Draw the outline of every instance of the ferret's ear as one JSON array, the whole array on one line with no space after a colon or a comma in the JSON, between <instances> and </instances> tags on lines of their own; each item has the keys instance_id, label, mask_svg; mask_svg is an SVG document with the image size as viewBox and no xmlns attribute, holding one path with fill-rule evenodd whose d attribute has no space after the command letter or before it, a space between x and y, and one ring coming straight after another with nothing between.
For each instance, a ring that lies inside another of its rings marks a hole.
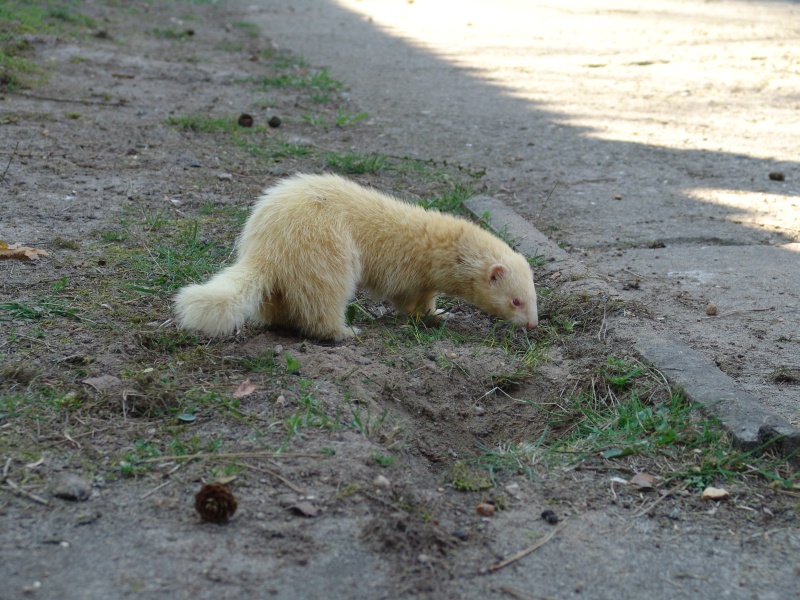
<instances>
[{"instance_id":1,"label":"ferret's ear","mask_svg":"<svg viewBox=\"0 0 800 600\"><path fill-rule=\"evenodd\" d=\"M489 282L494 283L506 277L508 273L508 268L501 264L495 264L490 268L489 275Z\"/></svg>"}]
</instances>

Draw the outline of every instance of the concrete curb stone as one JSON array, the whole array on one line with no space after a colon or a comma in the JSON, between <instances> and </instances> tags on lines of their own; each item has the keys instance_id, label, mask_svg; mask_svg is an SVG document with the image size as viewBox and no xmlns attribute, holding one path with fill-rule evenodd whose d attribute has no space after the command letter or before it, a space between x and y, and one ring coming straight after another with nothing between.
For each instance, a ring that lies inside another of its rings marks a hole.
<instances>
[{"instance_id":1,"label":"concrete curb stone","mask_svg":"<svg viewBox=\"0 0 800 600\"><path fill-rule=\"evenodd\" d=\"M734 380L703 355L679 340L656 330L651 324L637 317L635 324L627 317L625 326L616 334L631 346L641 359L663 373L671 385L682 389L690 401L703 405L707 413L718 418L726 429L730 431L736 445L745 449L753 449L769 444L795 463L800 463L800 432L782 418L771 413L751 394L738 388ZM507 239L512 240L518 250L528 256L543 255L555 259L544 269L553 273L559 272L577 285L568 285L594 296L598 295L609 298L617 296L616 291L606 282L589 272L585 265L576 260L500 200L486 196L477 196L465 202L465 207L477 218L483 219L496 231L502 231ZM611 320L612 326L619 321Z\"/></svg>"}]
</instances>

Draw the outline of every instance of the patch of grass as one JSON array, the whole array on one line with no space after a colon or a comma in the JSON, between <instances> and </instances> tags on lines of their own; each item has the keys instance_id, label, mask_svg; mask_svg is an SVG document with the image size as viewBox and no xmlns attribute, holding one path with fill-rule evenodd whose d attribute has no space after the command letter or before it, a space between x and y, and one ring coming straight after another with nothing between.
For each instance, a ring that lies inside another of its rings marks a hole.
<instances>
[{"instance_id":1,"label":"patch of grass","mask_svg":"<svg viewBox=\"0 0 800 600\"><path fill-rule=\"evenodd\" d=\"M306 69L301 72L293 73L287 73L271 76L264 76L253 81L263 88L283 88L290 87L308 89L319 91L323 90L328 91L340 90L344 85L331 77L328 69L314 70L310 70Z\"/></svg>"},{"instance_id":2,"label":"patch of grass","mask_svg":"<svg viewBox=\"0 0 800 600\"><path fill-rule=\"evenodd\" d=\"M460 213L465 211L462 207L463 203L475 194L474 190L469 186L457 184L451 188L446 190L437 196L418 202L422 207L443 212Z\"/></svg>"},{"instance_id":3,"label":"patch of grass","mask_svg":"<svg viewBox=\"0 0 800 600\"><path fill-rule=\"evenodd\" d=\"M16 55L6 47L6 50L0 49L0 88L4 88L12 90L29 85L33 83L31 76L44 72L33 62Z\"/></svg>"},{"instance_id":4,"label":"patch of grass","mask_svg":"<svg viewBox=\"0 0 800 600\"><path fill-rule=\"evenodd\" d=\"M85 28L91 28L96 27L96 22L91 18L73 10L68 6L62 3L54 4L50 4L46 10L46 14L47 18L64 22L65 23L81 26Z\"/></svg>"},{"instance_id":5,"label":"patch of grass","mask_svg":"<svg viewBox=\"0 0 800 600\"><path fill-rule=\"evenodd\" d=\"M717 420L704 414L700 406L691 404L680 391L672 390L660 374L633 359L610 356L557 402L541 405L526 400L537 412L549 419L538 440L500 443L495 449L480 445L481 451L469 464L486 471L493 485L497 485L497 479L519 473L531 478L539 471L570 463L602 460L612 471L615 464L625 465L635 459L636 469L659 475L666 480L677 480L701 490L706 486L745 476L756 475L789 487L799 479L796 470L789 468L788 459L777 459L764 454L764 448L745 452L734 448L730 437Z\"/></svg>"},{"instance_id":6,"label":"patch of grass","mask_svg":"<svg viewBox=\"0 0 800 600\"><path fill-rule=\"evenodd\" d=\"M244 50L245 44L241 42L233 41L225 41L220 45L220 49L227 52L240 52Z\"/></svg>"},{"instance_id":7,"label":"patch of grass","mask_svg":"<svg viewBox=\"0 0 800 600\"><path fill-rule=\"evenodd\" d=\"M106 242L115 243L119 243L123 242L128 239L129 235L127 232L120 229L114 228L115 229L110 229L99 232L99 236L102 241Z\"/></svg>"},{"instance_id":8,"label":"patch of grass","mask_svg":"<svg viewBox=\"0 0 800 600\"><path fill-rule=\"evenodd\" d=\"M542 438L536 442L522 442L518 443L500 442L495 449L491 449L480 443L478 445L481 451L473 462L475 466L486 470L493 485L497 485L496 475L502 473L510 475L518 473L523 474L529 479L535 479L535 467L541 462L547 451L542 445Z\"/></svg>"},{"instance_id":9,"label":"patch of grass","mask_svg":"<svg viewBox=\"0 0 800 600\"><path fill-rule=\"evenodd\" d=\"M348 407L350 415L349 423L342 420L343 424L356 430L365 438L379 442L383 448L390 452L394 457L394 453L406 446L405 428L395 415L390 412L389 408L380 409L380 405L352 398L350 390L344 389L344 404ZM381 410L375 411L376 406Z\"/></svg>"},{"instance_id":10,"label":"patch of grass","mask_svg":"<svg viewBox=\"0 0 800 600\"><path fill-rule=\"evenodd\" d=\"M272 374L276 372L276 365L272 349L268 349L255 357L245 357L240 360L240 363L243 369L249 372Z\"/></svg>"},{"instance_id":11,"label":"patch of grass","mask_svg":"<svg viewBox=\"0 0 800 600\"><path fill-rule=\"evenodd\" d=\"M327 168L339 173L348 174L357 174L378 173L387 168L387 158L385 155L369 154L362 154L354 152L347 152L342 154L329 152L325 154L324 158Z\"/></svg>"},{"instance_id":12,"label":"patch of grass","mask_svg":"<svg viewBox=\"0 0 800 600\"><path fill-rule=\"evenodd\" d=\"M473 492L492 488L493 484L485 471L470 465L463 461L459 461L453 464L447 477L448 481L453 488L459 491Z\"/></svg>"},{"instance_id":13,"label":"patch of grass","mask_svg":"<svg viewBox=\"0 0 800 600\"><path fill-rule=\"evenodd\" d=\"M156 445L151 442L139 439L133 443L133 447L121 457L118 463L117 469L120 475L124 477L134 477L148 473L153 465L145 459L156 458L162 455Z\"/></svg>"},{"instance_id":14,"label":"patch of grass","mask_svg":"<svg viewBox=\"0 0 800 600\"><path fill-rule=\"evenodd\" d=\"M544 255L539 253L538 248L535 248L533 256L526 256L526 259L531 266L535 268L543 266L549 262Z\"/></svg>"},{"instance_id":15,"label":"patch of grass","mask_svg":"<svg viewBox=\"0 0 800 600\"><path fill-rule=\"evenodd\" d=\"M570 294L561 294L544 287L539 287L537 291L539 298L539 328L536 333L537 339L557 338L561 335L571 335L578 331L600 325L606 317L624 308L624 303L616 300L609 300L599 297L591 297L586 293Z\"/></svg>"},{"instance_id":16,"label":"patch of grass","mask_svg":"<svg viewBox=\"0 0 800 600\"><path fill-rule=\"evenodd\" d=\"M364 112L356 114L347 111L340 107L333 119L332 123L337 127L346 127L354 124L368 117L370 113ZM300 116L305 122L313 126L329 127L331 123L322 115L311 113Z\"/></svg>"},{"instance_id":17,"label":"patch of grass","mask_svg":"<svg viewBox=\"0 0 800 600\"><path fill-rule=\"evenodd\" d=\"M147 294L162 294L173 291L187 283L204 280L212 273L218 270L222 251L228 254L229 248L218 248L214 242L201 239L199 224L195 221L179 221L172 224L170 231L159 237L154 248L145 247L143 252L132 257L139 273L124 287L132 291Z\"/></svg>"},{"instance_id":18,"label":"patch of grass","mask_svg":"<svg viewBox=\"0 0 800 600\"><path fill-rule=\"evenodd\" d=\"M241 21L237 21L232 24L233 28L234 28L244 33L247 37L252 38L257 38L260 34L260 30L257 24L251 22Z\"/></svg>"},{"instance_id":19,"label":"patch of grass","mask_svg":"<svg viewBox=\"0 0 800 600\"><path fill-rule=\"evenodd\" d=\"M327 127L328 125L327 121L323 116L315 114L307 114L305 115L301 115L301 119L310 125L314 126L318 126Z\"/></svg>"},{"instance_id":20,"label":"patch of grass","mask_svg":"<svg viewBox=\"0 0 800 600\"><path fill-rule=\"evenodd\" d=\"M152 30L152 34L157 37L170 40L179 40L190 39L194 34L193 30L189 29L178 30L171 27L167 27L165 28L155 28Z\"/></svg>"},{"instance_id":21,"label":"patch of grass","mask_svg":"<svg viewBox=\"0 0 800 600\"><path fill-rule=\"evenodd\" d=\"M270 48L261 52L260 56L264 59L270 61L271 65L274 69L284 69L293 68L304 69L310 67L309 63L301 56L292 53L287 51Z\"/></svg>"},{"instance_id":22,"label":"patch of grass","mask_svg":"<svg viewBox=\"0 0 800 600\"><path fill-rule=\"evenodd\" d=\"M530 380L534 376L539 365L548 359L548 348L543 342L537 343L526 340L516 340L511 344L506 344L506 352L515 358L512 363L513 368L505 371L490 374L487 377L491 386L505 392L509 392L518 388L526 381ZM485 340L486 345L492 345L491 341Z\"/></svg>"},{"instance_id":23,"label":"patch of grass","mask_svg":"<svg viewBox=\"0 0 800 600\"><path fill-rule=\"evenodd\" d=\"M64 25L75 25L85 28L91 28L97 26L94 20L76 11L66 3L29 0L24 2L11 0L0 4L0 42L15 38L18 35L31 33L48 34L57 34L65 31Z\"/></svg>"},{"instance_id":24,"label":"patch of grass","mask_svg":"<svg viewBox=\"0 0 800 600\"><path fill-rule=\"evenodd\" d=\"M380 466L384 468L388 468L392 466L395 462L396 458L394 455L384 455L377 452L373 452L370 456L371 459Z\"/></svg>"},{"instance_id":25,"label":"patch of grass","mask_svg":"<svg viewBox=\"0 0 800 600\"><path fill-rule=\"evenodd\" d=\"M257 142L249 139L241 138L235 140L236 144L254 156L272 161L279 161L284 158L301 158L313 154L313 149L307 146L294 143L284 142L274 138L268 138Z\"/></svg>"},{"instance_id":26,"label":"patch of grass","mask_svg":"<svg viewBox=\"0 0 800 600\"><path fill-rule=\"evenodd\" d=\"M19 2L14 0L0 3L0 88L13 89L36 84L44 70L33 61L23 56L31 50L29 42L21 37L28 34L65 35L77 34L97 25L92 19L76 11L69 4L41 1Z\"/></svg>"},{"instance_id":27,"label":"patch of grass","mask_svg":"<svg viewBox=\"0 0 800 600\"><path fill-rule=\"evenodd\" d=\"M166 123L181 130L202 133L207 133L222 132L231 133L243 129L237 122L237 117L230 116L222 117L217 117L201 114L192 114L188 115L174 116L167 118Z\"/></svg>"},{"instance_id":28,"label":"patch of grass","mask_svg":"<svg viewBox=\"0 0 800 600\"><path fill-rule=\"evenodd\" d=\"M0 303L0 320L45 320L62 317L79 320L79 309L68 306L65 300L56 297L67 285L67 280L65 276L51 285L52 294L33 303L10 302Z\"/></svg>"},{"instance_id":29,"label":"patch of grass","mask_svg":"<svg viewBox=\"0 0 800 600\"><path fill-rule=\"evenodd\" d=\"M223 218L231 223L238 228L244 225L250 213L249 207L231 206L218 206L212 202L206 202L198 208L198 215L219 218Z\"/></svg>"},{"instance_id":30,"label":"patch of grass","mask_svg":"<svg viewBox=\"0 0 800 600\"><path fill-rule=\"evenodd\" d=\"M309 427L327 429L336 429L340 427L338 416L332 417L328 415L325 404L313 396L313 391L308 389L313 385L313 381L301 380L300 384L301 394L297 402L299 406L297 410L284 420L284 426L287 432L284 440L277 451L284 451L293 437L301 437L301 429Z\"/></svg>"},{"instance_id":31,"label":"patch of grass","mask_svg":"<svg viewBox=\"0 0 800 600\"><path fill-rule=\"evenodd\" d=\"M154 332L147 332L140 334L138 338L143 347L158 352L172 353L179 349L193 346L198 343L198 338L193 334L187 331L171 329L165 329Z\"/></svg>"},{"instance_id":32,"label":"patch of grass","mask_svg":"<svg viewBox=\"0 0 800 600\"><path fill-rule=\"evenodd\" d=\"M363 112L356 114L351 113L341 108L339 108L333 124L339 127L344 127L352 125L366 118L368 118L369 114L368 112Z\"/></svg>"}]
</instances>

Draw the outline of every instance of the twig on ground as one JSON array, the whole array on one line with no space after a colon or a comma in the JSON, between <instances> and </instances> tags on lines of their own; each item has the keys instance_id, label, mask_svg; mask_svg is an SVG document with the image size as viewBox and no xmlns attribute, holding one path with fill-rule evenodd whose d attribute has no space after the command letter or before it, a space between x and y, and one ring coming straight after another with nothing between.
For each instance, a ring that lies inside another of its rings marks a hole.
<instances>
[{"instance_id":1,"label":"twig on ground","mask_svg":"<svg viewBox=\"0 0 800 600\"><path fill-rule=\"evenodd\" d=\"M764 312L771 311L775 310L775 307L767 307L769 308L764 308L746 309L736 310L711 316L702 317L697 320L719 319L723 317L751 312Z\"/></svg>"},{"instance_id":2,"label":"twig on ground","mask_svg":"<svg viewBox=\"0 0 800 600\"><path fill-rule=\"evenodd\" d=\"M267 468L254 465L247 463L243 463L244 466L251 469L265 473L274 477L279 480L283 483L288 487L299 494L305 494L306 490L297 486L276 472Z\"/></svg>"},{"instance_id":3,"label":"twig on ground","mask_svg":"<svg viewBox=\"0 0 800 600\"><path fill-rule=\"evenodd\" d=\"M19 140L14 148L14 151L10 154L9 159L4 171L3 172L1 176L0 174L0 181L4 182L5 181L5 177L9 169L15 155L16 155L16 151L19 144Z\"/></svg>"},{"instance_id":4,"label":"twig on ground","mask_svg":"<svg viewBox=\"0 0 800 600\"><path fill-rule=\"evenodd\" d=\"M81 446L79 442L77 442L65 429L64 433L64 437L78 448L82 447Z\"/></svg>"},{"instance_id":5,"label":"twig on ground","mask_svg":"<svg viewBox=\"0 0 800 600\"><path fill-rule=\"evenodd\" d=\"M563 528L561 527L552 531L544 538L538 542L513 556L494 565L489 568L490 571L496 571L520 559L541 547L553 538L555 534Z\"/></svg>"},{"instance_id":6,"label":"twig on ground","mask_svg":"<svg viewBox=\"0 0 800 600\"><path fill-rule=\"evenodd\" d=\"M18 494L26 497L36 502L44 505L49 506L50 504L47 500L22 488L15 483L11 480L5 477L5 484L11 488L14 492Z\"/></svg>"},{"instance_id":7,"label":"twig on ground","mask_svg":"<svg viewBox=\"0 0 800 600\"><path fill-rule=\"evenodd\" d=\"M252 458L256 457L267 458L293 458L304 457L317 458L329 456L321 453L277 453L270 451L264 452L219 453L201 453L189 455L172 455L143 459L137 462L145 463L170 461L175 460L186 460L212 458L220 458L224 459L235 458Z\"/></svg>"},{"instance_id":8,"label":"twig on ground","mask_svg":"<svg viewBox=\"0 0 800 600\"><path fill-rule=\"evenodd\" d=\"M537 227L540 220L542 214L546 208L556 188L561 181L557 179L555 182L546 199L533 222L534 226Z\"/></svg>"},{"instance_id":9,"label":"twig on ground","mask_svg":"<svg viewBox=\"0 0 800 600\"><path fill-rule=\"evenodd\" d=\"M44 446L45 448L49 448L68 442L73 442L77 444L76 440L83 437L103 432L112 429L114 429L118 426L111 426L98 429L83 433L70 436L65 431L65 438L54 441Z\"/></svg>"},{"instance_id":10,"label":"twig on ground","mask_svg":"<svg viewBox=\"0 0 800 600\"><path fill-rule=\"evenodd\" d=\"M684 484L674 489L669 491L657 499L649 505L638 512L631 517L631 519L635 519L646 514L665 499L668 497L681 492L688 486L688 483L684 483Z\"/></svg>"},{"instance_id":11,"label":"twig on ground","mask_svg":"<svg viewBox=\"0 0 800 600\"><path fill-rule=\"evenodd\" d=\"M112 106L125 106L126 102L121 100L116 102L109 102L99 101L80 99L62 98L42 95L22 92L17 92L18 95L40 100L64 103L75 103L89 105Z\"/></svg>"},{"instance_id":12,"label":"twig on ground","mask_svg":"<svg viewBox=\"0 0 800 600\"><path fill-rule=\"evenodd\" d=\"M510 595L519 600L556 600L551 597L547 596L538 595L526 592L507 586L501 586L500 589L503 592Z\"/></svg>"},{"instance_id":13,"label":"twig on ground","mask_svg":"<svg viewBox=\"0 0 800 600\"><path fill-rule=\"evenodd\" d=\"M2 475L0 479L0 483L2 483L6 480L12 459L11 457L8 457L3 468Z\"/></svg>"},{"instance_id":14,"label":"twig on ground","mask_svg":"<svg viewBox=\"0 0 800 600\"><path fill-rule=\"evenodd\" d=\"M140 499L144 499L170 484L173 480L170 479L166 481L140 496Z\"/></svg>"}]
</instances>

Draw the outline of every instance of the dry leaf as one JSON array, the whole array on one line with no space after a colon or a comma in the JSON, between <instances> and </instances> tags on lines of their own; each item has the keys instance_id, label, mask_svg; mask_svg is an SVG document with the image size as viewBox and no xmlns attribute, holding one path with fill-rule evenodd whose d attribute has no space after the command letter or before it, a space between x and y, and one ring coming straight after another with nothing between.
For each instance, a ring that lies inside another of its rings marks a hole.
<instances>
[{"instance_id":1,"label":"dry leaf","mask_svg":"<svg viewBox=\"0 0 800 600\"><path fill-rule=\"evenodd\" d=\"M0 240L0 260L5 259L14 259L35 261L39 259L39 256L49 256L46 251L21 245L18 243L10 245Z\"/></svg>"},{"instance_id":2,"label":"dry leaf","mask_svg":"<svg viewBox=\"0 0 800 600\"><path fill-rule=\"evenodd\" d=\"M252 393L256 390L256 386L252 383L250 379L247 379L241 383L233 394L234 398L241 398L248 395Z\"/></svg>"},{"instance_id":3,"label":"dry leaf","mask_svg":"<svg viewBox=\"0 0 800 600\"><path fill-rule=\"evenodd\" d=\"M713 500L718 501L728 499L730 495L728 491L721 488L707 487L702 494L702 499L707 500Z\"/></svg>"},{"instance_id":4,"label":"dry leaf","mask_svg":"<svg viewBox=\"0 0 800 600\"><path fill-rule=\"evenodd\" d=\"M654 483L655 477L646 473L637 473L628 483L635 486L639 489L644 490L652 489L654 487Z\"/></svg>"},{"instance_id":5,"label":"dry leaf","mask_svg":"<svg viewBox=\"0 0 800 600\"><path fill-rule=\"evenodd\" d=\"M315 517L318 513L318 509L309 502L299 502L293 505L288 508L288 510L305 517Z\"/></svg>"}]
</instances>

